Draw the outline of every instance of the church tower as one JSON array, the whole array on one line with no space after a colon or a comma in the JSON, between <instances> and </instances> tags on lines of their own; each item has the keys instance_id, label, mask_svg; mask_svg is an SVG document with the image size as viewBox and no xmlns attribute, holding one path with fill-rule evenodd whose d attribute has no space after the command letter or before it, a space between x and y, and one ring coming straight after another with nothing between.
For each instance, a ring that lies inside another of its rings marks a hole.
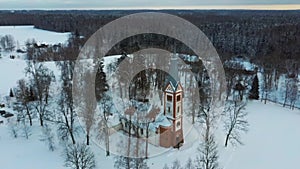
<instances>
[{"instance_id":1,"label":"church tower","mask_svg":"<svg viewBox=\"0 0 300 169\"><path fill-rule=\"evenodd\" d=\"M168 82L164 91L164 114L171 123L172 125L167 129L161 129L164 130L165 134L161 135L161 144L162 142L164 147L170 147L179 148L183 143L184 142L182 125L183 123L183 90L178 75L178 62L177 58L175 54L171 57L170 70L170 74L168 80Z\"/></svg>"}]
</instances>

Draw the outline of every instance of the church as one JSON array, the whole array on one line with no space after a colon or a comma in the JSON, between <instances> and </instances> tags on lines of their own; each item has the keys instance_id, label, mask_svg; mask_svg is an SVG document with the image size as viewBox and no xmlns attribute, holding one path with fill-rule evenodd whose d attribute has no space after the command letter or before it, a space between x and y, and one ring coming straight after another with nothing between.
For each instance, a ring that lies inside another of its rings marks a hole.
<instances>
[{"instance_id":1,"label":"church","mask_svg":"<svg viewBox=\"0 0 300 169\"><path fill-rule=\"evenodd\" d=\"M136 107L131 107L125 110L124 115L120 119L122 130L131 135L136 137L145 138L153 137L157 140L151 143L167 148L171 147L178 148L182 146L184 142L183 127L183 89L178 76L178 63L177 57L173 55L170 61L170 69L168 79L165 87L163 93L163 104L162 108L150 106L146 108L147 115L146 116L149 121L147 122L141 120L139 121L133 118L136 113L139 113Z\"/></svg>"}]
</instances>

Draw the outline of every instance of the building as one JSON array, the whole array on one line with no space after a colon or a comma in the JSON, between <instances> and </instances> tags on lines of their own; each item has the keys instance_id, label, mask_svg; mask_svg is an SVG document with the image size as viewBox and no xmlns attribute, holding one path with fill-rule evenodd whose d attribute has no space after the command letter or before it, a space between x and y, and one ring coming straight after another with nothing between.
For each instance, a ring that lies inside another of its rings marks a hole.
<instances>
[{"instance_id":1,"label":"building","mask_svg":"<svg viewBox=\"0 0 300 169\"><path fill-rule=\"evenodd\" d=\"M153 136L158 139L153 143L159 145L159 146L167 148L171 147L178 148L184 143L183 126L183 89L178 77L178 60L174 55L171 60L170 72L164 92L164 101L163 108L153 107L151 105L147 106L139 106L137 105L127 108L124 113L124 116L120 118L121 125L123 130L133 136L138 137L144 137L149 138L149 136ZM147 120L141 120L134 115L142 111L146 112L145 116Z\"/></svg>"}]
</instances>

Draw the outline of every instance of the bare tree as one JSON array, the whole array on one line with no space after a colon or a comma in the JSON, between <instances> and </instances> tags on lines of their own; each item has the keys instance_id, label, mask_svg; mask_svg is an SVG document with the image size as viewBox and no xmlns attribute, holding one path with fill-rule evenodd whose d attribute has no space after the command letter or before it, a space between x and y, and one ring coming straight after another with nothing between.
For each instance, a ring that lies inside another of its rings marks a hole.
<instances>
[{"instance_id":1,"label":"bare tree","mask_svg":"<svg viewBox=\"0 0 300 169\"><path fill-rule=\"evenodd\" d=\"M91 72L85 72L84 88L86 89L86 92L82 99L84 99L83 104L83 108L81 111L84 123L85 123L86 139L86 144L89 145L90 143L90 134L93 124L94 126L95 121L96 103L96 101L94 97L93 96L94 90L92 90L92 86L91 88L93 82L91 80L96 78L93 78Z\"/></svg>"},{"instance_id":2,"label":"bare tree","mask_svg":"<svg viewBox=\"0 0 300 169\"><path fill-rule=\"evenodd\" d=\"M60 116L58 121L57 121L59 128L58 127L59 134L62 140L67 140L65 139L71 138L72 143L76 145L75 134L77 132L78 128L75 124L76 114L74 107L74 105L72 95L72 82L74 65L74 61L64 61L58 63L57 66L60 67L61 73L62 89L60 97L58 101Z\"/></svg>"},{"instance_id":3,"label":"bare tree","mask_svg":"<svg viewBox=\"0 0 300 169\"><path fill-rule=\"evenodd\" d=\"M78 128L75 124L75 118L77 117L72 105L69 105L73 103L68 102L67 96L65 94L63 90L61 93L60 99L58 100L59 110L60 114L57 121L56 122L58 125L58 134L62 141L67 140L70 138L73 144L76 144L75 135L76 131L77 133Z\"/></svg>"},{"instance_id":4,"label":"bare tree","mask_svg":"<svg viewBox=\"0 0 300 169\"><path fill-rule=\"evenodd\" d=\"M14 121L11 120L13 119L8 119L8 121L9 131L13 138L17 138L19 135L18 134L19 128L18 124Z\"/></svg>"},{"instance_id":5,"label":"bare tree","mask_svg":"<svg viewBox=\"0 0 300 169\"><path fill-rule=\"evenodd\" d=\"M173 162L171 168L172 169L181 169L180 161L177 159L174 161Z\"/></svg>"},{"instance_id":6,"label":"bare tree","mask_svg":"<svg viewBox=\"0 0 300 169\"><path fill-rule=\"evenodd\" d=\"M3 36L0 40L0 44L5 51L12 51L14 50L16 46L15 45L15 41L12 35L7 35Z\"/></svg>"},{"instance_id":7,"label":"bare tree","mask_svg":"<svg viewBox=\"0 0 300 169\"><path fill-rule=\"evenodd\" d=\"M195 167L191 158L189 158L188 161L187 161L185 166L183 167L186 169L194 169Z\"/></svg>"},{"instance_id":8,"label":"bare tree","mask_svg":"<svg viewBox=\"0 0 300 169\"><path fill-rule=\"evenodd\" d=\"M199 154L198 154L196 158L195 165L197 168L208 169L217 169L219 168L218 159L219 159L217 147L214 136L212 133L213 127L214 129L214 124L216 120L219 117L214 112L210 110L210 106L208 101L211 99L207 98L204 98L202 99L201 114L201 118L204 123L204 131L202 135L202 141L199 146L198 149Z\"/></svg>"},{"instance_id":9,"label":"bare tree","mask_svg":"<svg viewBox=\"0 0 300 169\"><path fill-rule=\"evenodd\" d=\"M40 124L42 127L44 124L44 120L49 117L46 116L49 115L49 110L48 112L47 108L49 104L50 93L49 93L51 82L55 81L54 80L54 76L53 72L46 67L45 67L43 63L34 60L32 61L28 61L27 63L27 67L25 68L26 74L27 75L29 76L31 84L30 84L36 97L36 99L34 103L34 107L37 112L39 116Z\"/></svg>"},{"instance_id":10,"label":"bare tree","mask_svg":"<svg viewBox=\"0 0 300 169\"><path fill-rule=\"evenodd\" d=\"M27 85L24 79L17 81L17 83L18 85L15 90L15 94L17 101L20 104L15 104L13 109L19 112L18 114L22 114L22 117L26 118L27 117L29 121L31 127L32 125L32 104L30 103L33 99L32 92L31 94L30 89L28 83ZM25 115L24 113L25 110Z\"/></svg>"},{"instance_id":11,"label":"bare tree","mask_svg":"<svg viewBox=\"0 0 300 169\"><path fill-rule=\"evenodd\" d=\"M32 132L30 126L28 126L25 122L24 120L22 123L22 129L21 127L23 136L24 137L27 139L29 139L29 138L32 134Z\"/></svg>"},{"instance_id":12,"label":"bare tree","mask_svg":"<svg viewBox=\"0 0 300 169\"><path fill-rule=\"evenodd\" d=\"M130 162L131 158L129 157L119 156L117 156L115 157L114 168L119 169L130 169Z\"/></svg>"},{"instance_id":13,"label":"bare tree","mask_svg":"<svg viewBox=\"0 0 300 169\"><path fill-rule=\"evenodd\" d=\"M217 148L217 144L216 144L214 136L210 134L208 136L207 133L205 137L204 135L204 142L200 144L200 145L198 148L199 153L196 159L196 168L209 169L218 169L219 167L218 160L219 158Z\"/></svg>"},{"instance_id":14,"label":"bare tree","mask_svg":"<svg viewBox=\"0 0 300 169\"><path fill-rule=\"evenodd\" d=\"M229 141L233 142L231 143L233 144L237 143L242 144L240 136L241 132L247 132L248 130L249 125L247 119L246 120L247 116L248 113L244 110L246 105L246 103L234 101L228 101L224 112L225 116L225 122L224 127L227 133L225 141L225 147L227 147Z\"/></svg>"},{"instance_id":15,"label":"bare tree","mask_svg":"<svg viewBox=\"0 0 300 169\"><path fill-rule=\"evenodd\" d=\"M262 94L261 101L265 100L264 101L265 105L267 101L271 92L273 81L272 82L273 76L273 74L271 69L269 68L265 68L263 74L263 79Z\"/></svg>"},{"instance_id":16,"label":"bare tree","mask_svg":"<svg viewBox=\"0 0 300 169\"><path fill-rule=\"evenodd\" d=\"M286 82L286 89L284 102L283 107L285 107L288 103L289 101L290 108L293 109L294 109L295 103L297 99L298 93L298 79L296 78L287 78L285 82Z\"/></svg>"},{"instance_id":17,"label":"bare tree","mask_svg":"<svg viewBox=\"0 0 300 169\"><path fill-rule=\"evenodd\" d=\"M99 130L98 134L99 132L98 138L103 138L103 135L105 139L106 151L106 156L108 156L110 155L109 144L109 128L108 123L109 115L112 113L110 112L113 105L112 101L109 95L108 94L104 94L101 99L100 101L102 113L101 118L98 124Z\"/></svg>"},{"instance_id":18,"label":"bare tree","mask_svg":"<svg viewBox=\"0 0 300 169\"><path fill-rule=\"evenodd\" d=\"M50 126L47 124L46 123L42 130L41 140L40 138L40 140L46 143L48 147L48 148L50 151L54 151L55 149L54 133L52 131L51 126Z\"/></svg>"},{"instance_id":19,"label":"bare tree","mask_svg":"<svg viewBox=\"0 0 300 169\"><path fill-rule=\"evenodd\" d=\"M74 169L93 169L96 167L95 158L94 154L93 153L87 145L83 144L78 144L78 143L74 145L72 144L68 146L67 147L65 151L65 166Z\"/></svg>"},{"instance_id":20,"label":"bare tree","mask_svg":"<svg viewBox=\"0 0 300 169\"><path fill-rule=\"evenodd\" d=\"M119 169L130 169L131 164L130 166L130 164L131 158L127 156L115 156L114 167L114 168ZM128 151L127 148L123 148L125 147L123 146L127 144L122 140L121 139L120 143L118 143L119 150L117 150L121 152L126 151Z\"/></svg>"}]
</instances>

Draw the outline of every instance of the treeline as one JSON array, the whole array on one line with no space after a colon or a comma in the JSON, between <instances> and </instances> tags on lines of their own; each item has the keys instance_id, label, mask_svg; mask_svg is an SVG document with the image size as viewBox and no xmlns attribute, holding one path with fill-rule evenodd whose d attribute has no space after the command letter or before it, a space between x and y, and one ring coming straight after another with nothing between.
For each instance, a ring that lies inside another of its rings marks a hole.
<instances>
[{"instance_id":1,"label":"treeline","mask_svg":"<svg viewBox=\"0 0 300 169\"><path fill-rule=\"evenodd\" d=\"M200 28L210 39L216 48L223 61L233 56L240 55L246 56L252 58L252 62L262 65L269 64L277 68L281 71L285 70L285 66L281 60L293 60L298 63L300 59L300 39L300 11L266 11L212 10L164 10L159 12L163 12L177 15L188 20ZM102 26L111 21L125 15L145 11L141 10L126 11L124 10L90 11L81 11L71 10L69 11L0 11L0 25L24 25L33 24L35 27L48 30L62 32L73 32L73 34L84 36L86 39ZM170 51L175 40L171 38L163 36L150 34L151 35L141 35L129 38L116 45L109 54L131 53L140 49L146 48L150 46L165 48ZM178 53L183 53L194 54L183 44L177 42L176 49Z\"/></svg>"}]
</instances>

